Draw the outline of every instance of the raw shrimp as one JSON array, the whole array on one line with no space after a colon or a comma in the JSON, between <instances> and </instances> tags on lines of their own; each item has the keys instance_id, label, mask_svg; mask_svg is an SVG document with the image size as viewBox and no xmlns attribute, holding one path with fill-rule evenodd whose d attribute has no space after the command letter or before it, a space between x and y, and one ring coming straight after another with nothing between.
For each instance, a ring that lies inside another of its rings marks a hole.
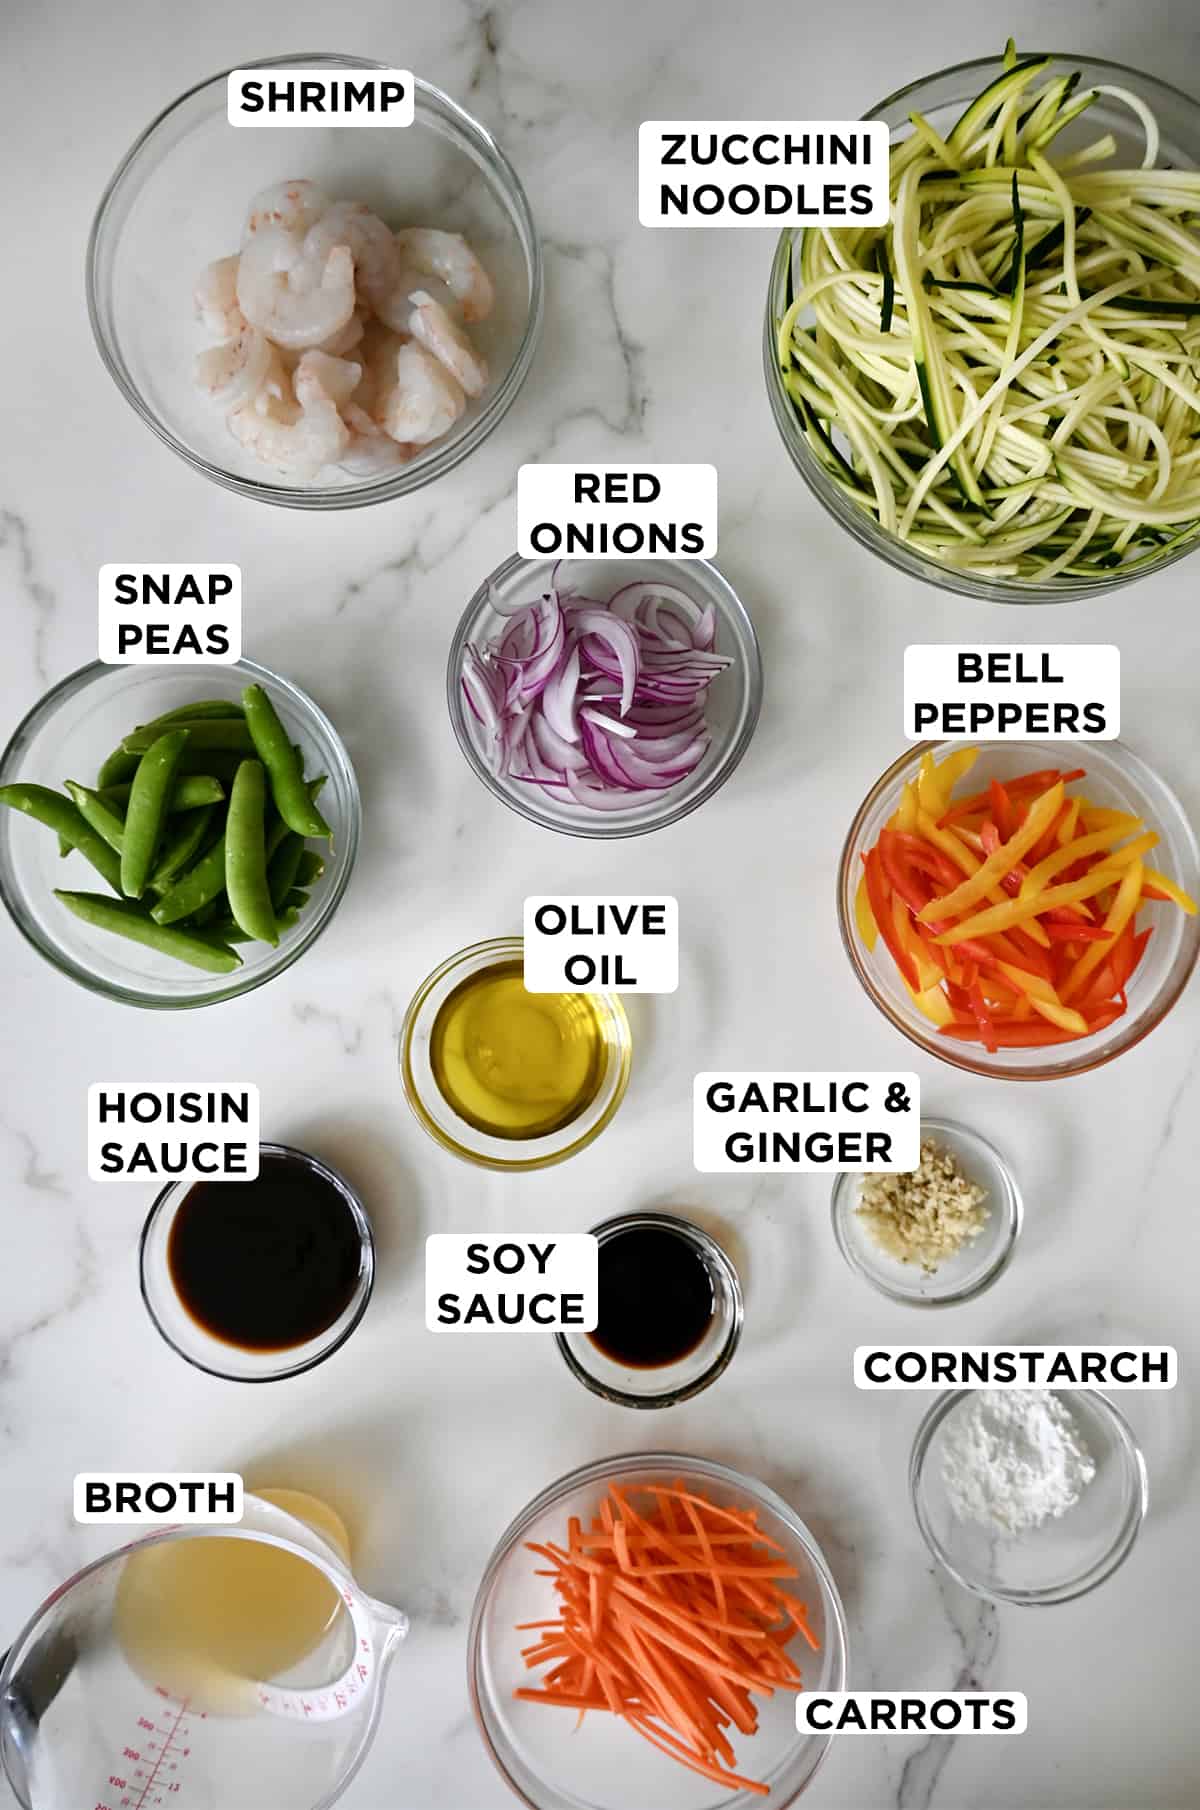
<instances>
[{"instance_id":1,"label":"raw shrimp","mask_svg":"<svg viewBox=\"0 0 1200 1810\"><path fill-rule=\"evenodd\" d=\"M370 477L406 463L417 449L392 440L363 408L351 401L343 410L343 419L349 430L349 443L339 463L342 470L359 477Z\"/></svg>"},{"instance_id":2,"label":"raw shrimp","mask_svg":"<svg viewBox=\"0 0 1200 1810\"><path fill-rule=\"evenodd\" d=\"M396 233L395 242L401 264L444 283L465 322L480 322L490 314L494 301L494 292L491 280L465 239L461 235L428 228L411 228Z\"/></svg>"},{"instance_id":3,"label":"raw shrimp","mask_svg":"<svg viewBox=\"0 0 1200 1810\"><path fill-rule=\"evenodd\" d=\"M486 386L488 375L486 363L474 349L447 309L423 290L415 290L410 298L411 305L407 329L450 373L469 397L478 397Z\"/></svg>"},{"instance_id":4,"label":"raw shrimp","mask_svg":"<svg viewBox=\"0 0 1200 1810\"><path fill-rule=\"evenodd\" d=\"M356 361L363 366L363 374L353 398L354 403L369 413L374 413L376 400L382 389L391 379L395 356L403 342L403 336L393 332L376 319L370 319L366 324L362 342L355 350Z\"/></svg>"},{"instance_id":5,"label":"raw shrimp","mask_svg":"<svg viewBox=\"0 0 1200 1810\"><path fill-rule=\"evenodd\" d=\"M363 203L337 202L328 208L305 236L302 253L303 269L298 281L314 281L316 273L324 269L332 250L339 246L348 247L353 258L356 279L360 293L376 312L394 291L400 275L400 263L393 236L389 228Z\"/></svg>"},{"instance_id":6,"label":"raw shrimp","mask_svg":"<svg viewBox=\"0 0 1200 1810\"><path fill-rule=\"evenodd\" d=\"M323 343L319 349L335 357L342 357L359 346L364 336L366 323L362 311L357 307L348 322L327 341Z\"/></svg>"},{"instance_id":7,"label":"raw shrimp","mask_svg":"<svg viewBox=\"0 0 1200 1810\"><path fill-rule=\"evenodd\" d=\"M262 190L252 198L243 228L242 247L264 227L278 227L297 238L302 238L330 206L329 197L313 182L307 179L295 179L275 184Z\"/></svg>"},{"instance_id":8,"label":"raw shrimp","mask_svg":"<svg viewBox=\"0 0 1200 1810\"><path fill-rule=\"evenodd\" d=\"M195 367L196 382L208 395L226 407L235 408L257 395L267 381L273 358L272 346L263 335L244 321L236 337L221 345L209 348L198 355Z\"/></svg>"},{"instance_id":9,"label":"raw shrimp","mask_svg":"<svg viewBox=\"0 0 1200 1810\"><path fill-rule=\"evenodd\" d=\"M317 280L301 258L300 242L280 226L262 225L241 254L237 282L237 299L245 318L277 344L286 348L309 348L323 344L347 325L355 309L354 258L346 245L335 245L329 252Z\"/></svg>"},{"instance_id":10,"label":"raw shrimp","mask_svg":"<svg viewBox=\"0 0 1200 1810\"><path fill-rule=\"evenodd\" d=\"M294 403L260 392L258 397L234 410L227 419L233 436L249 452L287 477L302 479L315 478L324 466L340 461L349 443L349 432L323 382L324 367L314 362L326 355L309 352L301 359L294 376Z\"/></svg>"},{"instance_id":11,"label":"raw shrimp","mask_svg":"<svg viewBox=\"0 0 1200 1810\"><path fill-rule=\"evenodd\" d=\"M394 441L417 446L427 445L447 433L464 412L466 401L462 386L425 347L414 340L400 345L381 385L374 412L375 418Z\"/></svg>"},{"instance_id":12,"label":"raw shrimp","mask_svg":"<svg viewBox=\"0 0 1200 1810\"><path fill-rule=\"evenodd\" d=\"M235 254L211 263L201 272L194 289L196 314L208 332L224 341L236 338L246 324L237 300L237 277L239 257Z\"/></svg>"},{"instance_id":13,"label":"raw shrimp","mask_svg":"<svg viewBox=\"0 0 1200 1810\"><path fill-rule=\"evenodd\" d=\"M297 372L305 371L310 381L315 382L339 409L349 402L361 380L363 368L360 363L331 355L323 349L313 349L303 354Z\"/></svg>"}]
</instances>

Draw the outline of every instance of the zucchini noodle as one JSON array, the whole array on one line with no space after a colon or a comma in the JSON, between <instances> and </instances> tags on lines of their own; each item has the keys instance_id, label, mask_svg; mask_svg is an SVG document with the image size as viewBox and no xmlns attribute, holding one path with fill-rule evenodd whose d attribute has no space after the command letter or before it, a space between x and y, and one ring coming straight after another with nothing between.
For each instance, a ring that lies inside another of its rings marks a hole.
<instances>
[{"instance_id":1,"label":"zucchini noodle","mask_svg":"<svg viewBox=\"0 0 1200 1810\"><path fill-rule=\"evenodd\" d=\"M891 219L885 228L806 229L793 241L791 281L798 285L775 330L780 373L810 450L832 483L888 533L929 558L981 578L1091 579L1151 563L1200 532L1200 171L1158 168L1159 124L1140 95L1106 84L1080 91L1078 75L1051 73L1048 57L1019 58L1010 41L1001 72L944 136L919 115L891 151ZM1138 167L1106 168L1118 151L1111 132L1063 155L1054 141L1103 94L1130 110L1144 144Z\"/></svg>"}]
</instances>

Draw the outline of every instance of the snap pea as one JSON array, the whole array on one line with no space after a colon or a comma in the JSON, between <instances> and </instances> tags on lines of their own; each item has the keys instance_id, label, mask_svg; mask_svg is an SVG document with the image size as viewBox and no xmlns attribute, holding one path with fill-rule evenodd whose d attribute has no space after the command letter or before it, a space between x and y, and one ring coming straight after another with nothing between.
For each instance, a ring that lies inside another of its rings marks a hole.
<instances>
[{"instance_id":1,"label":"snap pea","mask_svg":"<svg viewBox=\"0 0 1200 1810\"><path fill-rule=\"evenodd\" d=\"M136 902L126 899L109 899L102 894L56 890L55 896L82 921L143 945L207 971L220 974L231 973L241 966L241 958L230 948L182 929L158 925Z\"/></svg>"},{"instance_id":2,"label":"snap pea","mask_svg":"<svg viewBox=\"0 0 1200 1810\"><path fill-rule=\"evenodd\" d=\"M201 857L151 909L152 919L161 925L168 925L193 915L217 897L225 888L225 836L224 832Z\"/></svg>"},{"instance_id":3,"label":"snap pea","mask_svg":"<svg viewBox=\"0 0 1200 1810\"><path fill-rule=\"evenodd\" d=\"M215 922L229 917L229 905L224 885L222 889L197 910L188 921L192 927L208 926Z\"/></svg>"},{"instance_id":4,"label":"snap pea","mask_svg":"<svg viewBox=\"0 0 1200 1810\"><path fill-rule=\"evenodd\" d=\"M267 878L273 908L278 908L284 901L294 884L305 849L304 838L291 831L287 831L268 863Z\"/></svg>"},{"instance_id":5,"label":"snap pea","mask_svg":"<svg viewBox=\"0 0 1200 1810\"><path fill-rule=\"evenodd\" d=\"M306 889L310 888L323 877L326 864L323 858L315 851L304 849L293 883Z\"/></svg>"},{"instance_id":6,"label":"snap pea","mask_svg":"<svg viewBox=\"0 0 1200 1810\"><path fill-rule=\"evenodd\" d=\"M135 772L138 764L139 755L129 752L122 743L102 762L97 774L96 789L101 791L111 785L130 780Z\"/></svg>"},{"instance_id":7,"label":"snap pea","mask_svg":"<svg viewBox=\"0 0 1200 1810\"><path fill-rule=\"evenodd\" d=\"M225 834L226 875L225 882L232 916L250 936L273 945L279 941L268 879L264 819L267 795L266 774L262 761L251 759L242 762L231 791Z\"/></svg>"},{"instance_id":8,"label":"snap pea","mask_svg":"<svg viewBox=\"0 0 1200 1810\"><path fill-rule=\"evenodd\" d=\"M163 729L176 726L181 722L189 722L202 719L237 719L243 716L242 706L237 700L217 699L205 699L178 706L144 723L136 725L140 729Z\"/></svg>"},{"instance_id":9,"label":"snap pea","mask_svg":"<svg viewBox=\"0 0 1200 1810\"><path fill-rule=\"evenodd\" d=\"M300 836L332 840L332 831L315 805L303 775L303 764L266 693L261 686L253 685L243 690L242 697L246 725L259 757L270 776L272 793L275 805L288 827Z\"/></svg>"},{"instance_id":10,"label":"snap pea","mask_svg":"<svg viewBox=\"0 0 1200 1810\"><path fill-rule=\"evenodd\" d=\"M244 943L256 940L248 935L231 916L213 922L194 932L207 939L211 938L221 945ZM288 904L276 916L277 928L281 933L294 927L300 921L300 910L297 905Z\"/></svg>"},{"instance_id":11,"label":"snap pea","mask_svg":"<svg viewBox=\"0 0 1200 1810\"><path fill-rule=\"evenodd\" d=\"M52 789L25 781L0 787L0 804L19 811L36 819L64 838L88 860L116 892L120 893L120 858L104 839L88 824L73 801Z\"/></svg>"},{"instance_id":12,"label":"snap pea","mask_svg":"<svg viewBox=\"0 0 1200 1810\"><path fill-rule=\"evenodd\" d=\"M100 794L69 779L65 784L65 788L86 822L104 839L108 846L120 854L123 846L124 819L121 813L113 808Z\"/></svg>"},{"instance_id":13,"label":"snap pea","mask_svg":"<svg viewBox=\"0 0 1200 1810\"><path fill-rule=\"evenodd\" d=\"M177 776L167 803L168 814L184 813L207 805L218 803L225 797L225 787L221 780L212 774L188 774L180 776L177 768ZM115 808L127 806L131 787L128 781L104 788L98 795Z\"/></svg>"},{"instance_id":14,"label":"snap pea","mask_svg":"<svg viewBox=\"0 0 1200 1810\"><path fill-rule=\"evenodd\" d=\"M210 805L183 815L181 822L165 839L147 881L148 888L160 896L168 891L177 879L186 872L204 847L214 816L214 808Z\"/></svg>"},{"instance_id":15,"label":"snap pea","mask_svg":"<svg viewBox=\"0 0 1200 1810\"><path fill-rule=\"evenodd\" d=\"M176 730L189 732L191 749L229 752L244 755L253 755L255 748L246 724L240 719L216 719L195 718L180 720L171 727ZM143 754L151 748L164 731L151 725L135 729L121 744L126 752L132 754Z\"/></svg>"},{"instance_id":16,"label":"snap pea","mask_svg":"<svg viewBox=\"0 0 1200 1810\"><path fill-rule=\"evenodd\" d=\"M168 797L172 788L179 759L189 740L190 730L182 725L159 735L144 755L133 778L121 852L121 888L127 897L141 898L160 842Z\"/></svg>"}]
</instances>

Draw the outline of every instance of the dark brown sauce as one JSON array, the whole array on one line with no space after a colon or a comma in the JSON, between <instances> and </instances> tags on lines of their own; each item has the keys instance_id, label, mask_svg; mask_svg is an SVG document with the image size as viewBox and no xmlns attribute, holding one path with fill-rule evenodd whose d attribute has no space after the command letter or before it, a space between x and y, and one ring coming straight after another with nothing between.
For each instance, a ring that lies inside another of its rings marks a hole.
<instances>
[{"instance_id":1,"label":"dark brown sauce","mask_svg":"<svg viewBox=\"0 0 1200 1810\"><path fill-rule=\"evenodd\" d=\"M258 1179L247 1181L196 1182L182 1200L169 1233L167 1259L171 1279L185 1311L210 1335L244 1350L268 1352L294 1348L318 1336L338 1320L356 1293L362 1267L362 1242L358 1222L343 1191L298 1158L263 1152Z\"/></svg>"},{"instance_id":2,"label":"dark brown sauce","mask_svg":"<svg viewBox=\"0 0 1200 1810\"><path fill-rule=\"evenodd\" d=\"M707 1267L690 1242L678 1233L654 1227L632 1227L601 1242L599 1252L599 1315L596 1330L588 1335L597 1348L612 1360L632 1369L656 1369L678 1362L694 1350L706 1336L714 1315L713 1285Z\"/></svg>"}]
</instances>

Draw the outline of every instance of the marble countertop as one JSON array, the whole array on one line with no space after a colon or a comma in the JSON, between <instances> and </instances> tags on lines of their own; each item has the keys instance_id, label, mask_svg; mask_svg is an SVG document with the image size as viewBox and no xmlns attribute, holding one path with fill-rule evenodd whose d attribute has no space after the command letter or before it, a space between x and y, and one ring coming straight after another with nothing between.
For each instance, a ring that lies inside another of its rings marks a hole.
<instances>
[{"instance_id":1,"label":"marble countertop","mask_svg":"<svg viewBox=\"0 0 1200 1810\"><path fill-rule=\"evenodd\" d=\"M6 1027L0 1107L0 1628L12 1631L92 1546L70 1518L76 1470L229 1468L328 1494L351 1521L361 1582L412 1615L375 1749L344 1800L348 1810L501 1810L510 1800L475 1735L464 1685L464 1633L479 1572L506 1521L544 1484L582 1461L650 1445L712 1455L765 1478L793 1502L823 1542L848 1611L856 1686L1014 1688L1030 1699L1025 1737L842 1737L806 1801L835 1810L1186 1810L1200 1801L1200 1750L1183 1687L1200 1662L1196 1422L1200 1026L1196 988L1148 1042L1090 1078L1030 1088L976 1080L915 1056L860 994L837 944L832 873L849 813L900 745L901 655L907 640L1115 640L1124 654L1124 735L1162 770L1200 821L1196 561L1107 600L1031 616L941 596L871 561L807 497L780 446L762 390L758 331L773 234L646 233L634 219L635 126L644 117L849 117L919 71L997 49L1006 32L1095 51L1200 91L1200 34L1184 0L1065 0L1048 16L1032 0L902 9L873 0L810 8L756 0L732 10L681 0L525 0L177 5L9 7L0 57L3 112L23 156L7 214L0 571L7 639L0 675L0 728L13 724L50 683L94 656L96 565L111 559L237 560L246 582L246 651L311 690L345 732L363 787L368 836L349 895L316 952L264 989L210 1013L139 1014L72 988L0 921ZM101 182L143 123L181 89L226 64L315 44L411 66L491 125L525 181L548 254L547 330L529 382L503 426L469 463L406 502L324 518L262 508L213 488L162 449L117 396L93 351L81 296L84 239ZM514 472L526 459L711 458L722 473L721 566L749 604L763 643L768 688L759 733L733 781L698 814L649 840L586 845L523 825L467 771L445 718L444 649L466 597L514 545ZM337 1359L298 1380L255 1391L200 1376L165 1350L137 1298L136 1243L148 1191L86 1179L85 1088L98 1077L228 1080L231 1048L262 1090L264 1134L310 1147L346 1170L370 1202L382 1266L367 1321ZM926 1338L987 1343L1020 1337L1175 1343L1183 1380L1175 1393L1124 1397L1150 1466L1152 1512L1133 1558L1100 1593L1043 1613L993 1608L933 1569L908 1509L905 1465L921 1399L856 1393L849 1363L856 1342ZM525 894L673 892L684 926L679 994L636 1006L635 1078L615 1126L570 1166L514 1181L462 1166L425 1139L400 1094L395 1037L412 988L451 949L518 927ZM716 1068L918 1068L929 1108L971 1121L1012 1155L1027 1196L1027 1226L1013 1266L991 1293L929 1322L868 1292L836 1253L822 1179L698 1177L690 1165L690 1076ZM429 1336L423 1325L423 1240L431 1230L583 1229L608 1213L656 1202L694 1209L730 1241L747 1285L746 1337L732 1371L706 1396L647 1421L581 1392L543 1335Z\"/></svg>"}]
</instances>

